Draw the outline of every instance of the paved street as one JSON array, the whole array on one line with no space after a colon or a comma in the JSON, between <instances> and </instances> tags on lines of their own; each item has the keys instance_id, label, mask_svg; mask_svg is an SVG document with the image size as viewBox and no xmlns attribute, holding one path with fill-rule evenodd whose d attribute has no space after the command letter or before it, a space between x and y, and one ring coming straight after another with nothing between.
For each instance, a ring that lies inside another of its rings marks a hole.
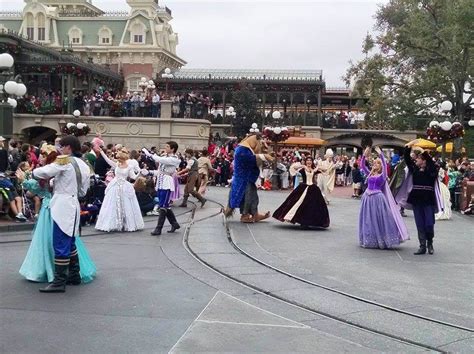
<instances>
[{"instance_id":1,"label":"paved street","mask_svg":"<svg viewBox=\"0 0 474 354\"><path fill-rule=\"evenodd\" d=\"M84 229L83 239L98 269L98 277L90 284L67 288L66 294L41 294L37 290L41 285L24 281L17 272L28 248L29 231L0 232L0 352L5 353L63 353L66 342L68 352L120 353L193 352L205 351L224 352L297 352L419 352L429 350L445 352L472 352L474 347L473 264L473 239L474 219L455 213L452 220L437 222L434 255L414 256L417 240L413 215L405 218L412 239L395 250L372 250L359 248L357 233L359 201L348 198L342 189L337 189L329 207L331 222L329 230L305 230L273 220L251 225L238 223L238 215L225 223L220 211L227 198L228 188L211 188L207 195L210 200L203 209L175 209L182 227L177 234L166 234L158 238L148 236L157 218L146 217L146 230L134 233L100 233L91 228ZM289 192L259 192L261 210L274 210Z\"/></svg>"}]
</instances>

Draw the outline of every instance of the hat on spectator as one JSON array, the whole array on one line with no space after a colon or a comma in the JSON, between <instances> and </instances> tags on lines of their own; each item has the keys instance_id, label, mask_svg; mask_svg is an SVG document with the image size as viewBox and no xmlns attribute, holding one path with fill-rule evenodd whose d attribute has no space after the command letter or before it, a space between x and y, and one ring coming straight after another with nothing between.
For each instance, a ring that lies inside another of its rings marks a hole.
<instances>
[{"instance_id":1,"label":"hat on spectator","mask_svg":"<svg viewBox=\"0 0 474 354\"><path fill-rule=\"evenodd\" d=\"M6 141L6 139L2 136L0 136L0 141Z\"/></svg>"}]
</instances>

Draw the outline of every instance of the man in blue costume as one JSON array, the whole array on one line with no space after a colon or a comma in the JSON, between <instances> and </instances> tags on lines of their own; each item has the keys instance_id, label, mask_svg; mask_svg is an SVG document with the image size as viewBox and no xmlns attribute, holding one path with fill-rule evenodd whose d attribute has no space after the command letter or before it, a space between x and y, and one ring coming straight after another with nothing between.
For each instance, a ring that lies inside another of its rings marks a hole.
<instances>
[{"instance_id":1,"label":"man in blue costume","mask_svg":"<svg viewBox=\"0 0 474 354\"><path fill-rule=\"evenodd\" d=\"M52 293L65 292L65 284L77 285L81 283L79 259L75 243L75 237L79 236L80 216L80 209L79 198L85 196L90 184L90 170L86 163L79 158L81 149L81 145L78 139L74 136L69 135L62 138L59 143L62 155L57 157L54 163L35 169L31 175L36 179L47 179L54 178L54 185L53 196L50 203L51 213L53 221L53 235L54 261L55 269L53 282L46 287L39 289L41 292Z\"/></svg>"},{"instance_id":2,"label":"man in blue costume","mask_svg":"<svg viewBox=\"0 0 474 354\"><path fill-rule=\"evenodd\" d=\"M258 214L258 205L259 201L257 191L256 182L260 173L259 164L265 161L272 162L273 158L271 155L262 153L263 149L267 147L265 143L259 135L250 135L241 142L235 151L234 158L234 171L228 205L224 213L226 217L231 216L235 208L240 208L241 218L241 222L248 223L258 222L267 218L270 216L270 212L263 214Z\"/></svg>"}]
</instances>

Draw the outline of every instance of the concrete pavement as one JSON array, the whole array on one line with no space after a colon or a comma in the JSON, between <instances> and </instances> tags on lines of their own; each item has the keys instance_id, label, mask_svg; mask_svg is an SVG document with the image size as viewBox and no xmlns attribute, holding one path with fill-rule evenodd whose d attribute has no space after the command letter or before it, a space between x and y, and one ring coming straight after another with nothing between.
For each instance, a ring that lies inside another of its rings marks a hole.
<instances>
[{"instance_id":1,"label":"concrete pavement","mask_svg":"<svg viewBox=\"0 0 474 354\"><path fill-rule=\"evenodd\" d=\"M92 229L85 230L83 239L98 268L98 278L90 284L69 288L65 294L41 294L36 290L41 286L21 279L18 272L29 242L15 242L28 239L29 232L1 233L0 242L15 241L0 244L0 352L63 353L66 344L68 352L140 353L205 351L328 352L408 352L425 350L414 345L339 322L258 292L253 286L337 316L343 315L352 323L364 325L453 352L473 352L472 333L401 316L388 315L382 311L283 277L244 256L229 243L218 203L208 203L204 209L197 209L191 225L191 214L176 207L179 221L190 228L156 238L148 235L155 222L154 218L146 218L146 230L141 232L101 234ZM415 237L395 251L365 250L357 246L358 201L336 196L330 205L331 227L324 231L306 231L271 220L247 226L233 220L228 223L234 242L246 252L276 267L314 282L422 315L473 328L472 283L472 219L455 214L453 221L441 221L436 225L435 255L418 257L412 255L416 245ZM262 209L274 210L288 194L283 192L259 192ZM208 198L225 203L228 188L210 188ZM413 236L414 219L410 216L405 220ZM196 260L186 249L187 245L202 261ZM220 271L211 270L202 260ZM182 243L186 230L188 243Z\"/></svg>"}]
</instances>

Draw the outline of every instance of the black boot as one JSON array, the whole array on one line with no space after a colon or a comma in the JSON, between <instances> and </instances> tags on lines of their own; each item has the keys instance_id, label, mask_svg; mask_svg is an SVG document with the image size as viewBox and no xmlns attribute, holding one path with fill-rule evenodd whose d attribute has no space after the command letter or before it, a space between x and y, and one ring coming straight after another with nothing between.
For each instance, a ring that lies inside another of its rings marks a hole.
<instances>
[{"instance_id":1,"label":"black boot","mask_svg":"<svg viewBox=\"0 0 474 354\"><path fill-rule=\"evenodd\" d=\"M159 211L159 215L157 225L154 231L150 233L152 234L150 235L156 236L161 235L161 233L166 217L166 213L167 213L166 209L162 208L160 208Z\"/></svg>"},{"instance_id":2,"label":"black boot","mask_svg":"<svg viewBox=\"0 0 474 354\"><path fill-rule=\"evenodd\" d=\"M426 254L426 234L422 232L418 232L418 235L420 246L417 252L414 253L414 255L419 255Z\"/></svg>"},{"instance_id":3,"label":"black boot","mask_svg":"<svg viewBox=\"0 0 474 354\"><path fill-rule=\"evenodd\" d=\"M435 233L427 233L427 246L428 252L430 255L434 254L433 242L434 234Z\"/></svg>"},{"instance_id":4,"label":"black boot","mask_svg":"<svg viewBox=\"0 0 474 354\"><path fill-rule=\"evenodd\" d=\"M207 199L206 199L199 193L195 191L191 192L191 193L193 196L194 197L201 203L201 207L202 209L207 201Z\"/></svg>"},{"instance_id":5,"label":"black boot","mask_svg":"<svg viewBox=\"0 0 474 354\"><path fill-rule=\"evenodd\" d=\"M171 209L167 209L167 218L169 222L171 224L171 228L168 232L167 230L168 233L173 233L177 230L180 229L180 225L178 223L173 211Z\"/></svg>"},{"instance_id":6,"label":"black boot","mask_svg":"<svg viewBox=\"0 0 474 354\"><path fill-rule=\"evenodd\" d=\"M69 269L69 273L67 278L66 285L80 285L81 283L80 269L79 258L76 250L75 249L72 253L70 260Z\"/></svg>"},{"instance_id":7,"label":"black boot","mask_svg":"<svg viewBox=\"0 0 474 354\"><path fill-rule=\"evenodd\" d=\"M182 202L179 206L180 207L187 207L187 201L189 197L190 196L184 196Z\"/></svg>"},{"instance_id":8,"label":"black boot","mask_svg":"<svg viewBox=\"0 0 474 354\"><path fill-rule=\"evenodd\" d=\"M55 269L54 278L53 282L48 285L47 287L38 289L40 292L51 293L64 293L66 287L67 273L69 265L69 260L61 259L55 259Z\"/></svg>"}]
</instances>

